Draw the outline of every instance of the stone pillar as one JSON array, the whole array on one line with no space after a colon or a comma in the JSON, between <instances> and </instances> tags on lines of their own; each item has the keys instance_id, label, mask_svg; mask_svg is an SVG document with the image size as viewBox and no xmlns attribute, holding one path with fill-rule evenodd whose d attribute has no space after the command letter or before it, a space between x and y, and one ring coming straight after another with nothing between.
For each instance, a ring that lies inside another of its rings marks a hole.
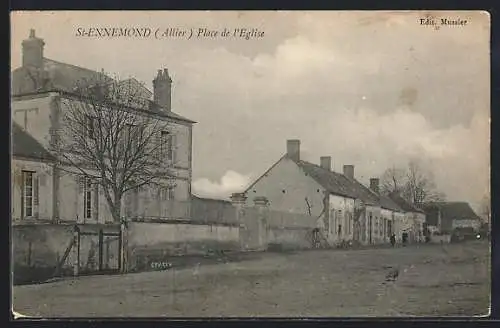
<instances>
[{"instance_id":1,"label":"stone pillar","mask_svg":"<svg viewBox=\"0 0 500 328\"><path fill-rule=\"evenodd\" d=\"M262 196L254 197L254 204L257 209L259 213L258 218L258 250L266 250L268 245L267 230L267 219L269 214L268 212L269 206L269 202L267 198Z\"/></svg>"},{"instance_id":2,"label":"stone pillar","mask_svg":"<svg viewBox=\"0 0 500 328\"><path fill-rule=\"evenodd\" d=\"M236 221L239 226L239 241L241 250L246 250L248 245L248 233L247 228L245 222L245 215L244 208L246 204L247 196L243 193L233 193L230 197L232 204L235 208Z\"/></svg>"},{"instance_id":3,"label":"stone pillar","mask_svg":"<svg viewBox=\"0 0 500 328\"><path fill-rule=\"evenodd\" d=\"M129 260L130 258L128 240L128 228L127 224L123 219L120 226L120 257L119 262L120 272L123 273L127 273L129 270Z\"/></svg>"},{"instance_id":4,"label":"stone pillar","mask_svg":"<svg viewBox=\"0 0 500 328\"><path fill-rule=\"evenodd\" d=\"M247 198L245 194L243 193L233 193L230 198L233 205L236 209L236 219L237 221L240 225L244 224L243 219L242 211L244 206L245 206Z\"/></svg>"}]
</instances>

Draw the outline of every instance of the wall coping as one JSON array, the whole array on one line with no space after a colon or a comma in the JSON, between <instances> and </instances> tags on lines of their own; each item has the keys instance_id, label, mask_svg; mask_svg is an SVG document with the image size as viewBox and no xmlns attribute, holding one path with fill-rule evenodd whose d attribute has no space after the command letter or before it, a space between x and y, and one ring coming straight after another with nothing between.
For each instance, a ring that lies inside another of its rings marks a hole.
<instances>
[{"instance_id":1,"label":"wall coping","mask_svg":"<svg viewBox=\"0 0 500 328\"><path fill-rule=\"evenodd\" d=\"M246 201L248 197L247 197L245 193L233 193L230 198L232 203L242 203Z\"/></svg>"}]
</instances>

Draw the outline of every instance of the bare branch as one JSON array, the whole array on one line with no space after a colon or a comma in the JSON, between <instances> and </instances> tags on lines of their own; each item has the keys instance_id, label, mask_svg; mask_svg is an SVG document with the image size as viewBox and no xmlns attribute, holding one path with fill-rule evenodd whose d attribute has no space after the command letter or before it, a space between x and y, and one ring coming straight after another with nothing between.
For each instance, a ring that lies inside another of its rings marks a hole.
<instances>
[{"instance_id":1,"label":"bare branch","mask_svg":"<svg viewBox=\"0 0 500 328\"><path fill-rule=\"evenodd\" d=\"M386 170L382 175L382 182L381 189L384 194L396 193L412 204L419 206L426 202L430 202L445 201L445 195L437 190L433 174L424 168L421 162L415 159L411 159L406 168L401 168L393 167Z\"/></svg>"},{"instance_id":2,"label":"bare branch","mask_svg":"<svg viewBox=\"0 0 500 328\"><path fill-rule=\"evenodd\" d=\"M170 122L163 117L149 111L149 101L141 98L140 92L129 83L110 78L103 73L91 79L80 81L74 89L75 98L65 101L63 111L63 126L58 149L59 158L63 159L77 173L93 179L103 190L114 219L120 221L121 202L125 193L146 185L155 186L172 185L172 180L175 176L172 143L173 130Z\"/></svg>"}]
</instances>

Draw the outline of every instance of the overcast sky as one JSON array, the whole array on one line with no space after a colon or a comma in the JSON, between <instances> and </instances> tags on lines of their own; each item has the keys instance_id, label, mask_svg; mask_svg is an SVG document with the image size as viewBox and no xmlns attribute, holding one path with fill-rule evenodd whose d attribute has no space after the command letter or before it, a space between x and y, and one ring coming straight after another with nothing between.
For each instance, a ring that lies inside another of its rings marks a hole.
<instances>
[{"instance_id":1,"label":"overcast sky","mask_svg":"<svg viewBox=\"0 0 500 328\"><path fill-rule=\"evenodd\" d=\"M301 139L302 158L318 164L320 155L332 156L335 170L340 172L344 164L355 164L355 176L365 184L369 178L381 175L385 168L395 165L403 165L412 157L420 157L433 172L439 188L451 200L465 200L476 206L489 188L489 122L490 104L489 63L489 16L479 12L433 13L437 21L443 17L467 19L466 26L443 26L438 29L420 25L419 18L426 18L426 13L344 12L145 12L55 12L15 14L12 18L12 67L19 67L21 60L21 41L27 37L31 27L45 42L45 57L97 70L103 70L122 76L133 76L150 86L158 68L168 68L173 80L173 108L175 112L198 122L194 127L193 161L194 191L202 196L224 197L242 189L283 155L287 139ZM230 37L200 38L111 38L77 37L77 27L147 27L153 30L170 28L191 29L206 28L216 30L246 28L265 32L263 37L248 40Z\"/></svg>"}]
</instances>

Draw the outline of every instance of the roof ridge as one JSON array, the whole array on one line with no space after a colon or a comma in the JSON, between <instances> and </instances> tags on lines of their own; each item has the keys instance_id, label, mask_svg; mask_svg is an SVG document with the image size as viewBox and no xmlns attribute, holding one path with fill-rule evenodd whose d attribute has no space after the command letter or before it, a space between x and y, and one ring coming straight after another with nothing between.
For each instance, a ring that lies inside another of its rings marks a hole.
<instances>
[{"instance_id":1,"label":"roof ridge","mask_svg":"<svg viewBox=\"0 0 500 328\"><path fill-rule=\"evenodd\" d=\"M55 160L55 156L48 150L37 140L29 133L22 128L19 124L12 120L11 146L11 152L13 156L15 156L45 159L51 160ZM22 153L24 149L18 149L21 148L28 147L22 143L23 138L30 143L32 143L35 148L30 150L26 153ZM16 138L18 143L21 142L21 144L16 144Z\"/></svg>"},{"instance_id":2,"label":"roof ridge","mask_svg":"<svg viewBox=\"0 0 500 328\"><path fill-rule=\"evenodd\" d=\"M259 181L267 174L280 162L285 158L287 157L287 155L286 153L283 155L275 162L262 174L256 179L247 187L244 189L243 193L247 193L252 187L256 185L258 181ZM292 160L295 164L296 162Z\"/></svg>"},{"instance_id":3,"label":"roof ridge","mask_svg":"<svg viewBox=\"0 0 500 328\"><path fill-rule=\"evenodd\" d=\"M111 79L114 79L112 78L106 74L103 73L96 70L95 70L80 66L69 63L63 62L56 60L51 59L46 57L43 57L43 61L44 60L56 63L57 64L65 65L82 70L99 74L102 74L107 77Z\"/></svg>"},{"instance_id":4,"label":"roof ridge","mask_svg":"<svg viewBox=\"0 0 500 328\"><path fill-rule=\"evenodd\" d=\"M333 170L329 170L324 168L317 164L307 161L303 160L299 160L299 162L302 162L307 164L312 165L320 169L325 171L326 172L332 173L336 174L341 175L347 178L343 173L337 172Z\"/></svg>"}]
</instances>

